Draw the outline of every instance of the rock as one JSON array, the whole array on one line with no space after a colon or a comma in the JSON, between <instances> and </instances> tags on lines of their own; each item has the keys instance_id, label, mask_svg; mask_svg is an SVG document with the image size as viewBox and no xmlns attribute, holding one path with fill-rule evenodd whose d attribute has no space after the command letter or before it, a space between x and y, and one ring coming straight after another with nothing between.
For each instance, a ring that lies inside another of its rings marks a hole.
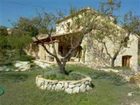
<instances>
[{"instance_id":1,"label":"rock","mask_svg":"<svg viewBox=\"0 0 140 105\"><path fill-rule=\"evenodd\" d=\"M74 85L77 87L80 87L82 85L79 83Z\"/></svg>"},{"instance_id":2,"label":"rock","mask_svg":"<svg viewBox=\"0 0 140 105\"><path fill-rule=\"evenodd\" d=\"M52 86L52 90L55 90L56 85L54 83Z\"/></svg>"},{"instance_id":3,"label":"rock","mask_svg":"<svg viewBox=\"0 0 140 105\"><path fill-rule=\"evenodd\" d=\"M55 88L55 90L62 90L62 86L63 88L62 84L58 83Z\"/></svg>"},{"instance_id":4,"label":"rock","mask_svg":"<svg viewBox=\"0 0 140 105\"><path fill-rule=\"evenodd\" d=\"M91 90L92 89L88 84L86 87L86 90Z\"/></svg>"},{"instance_id":5,"label":"rock","mask_svg":"<svg viewBox=\"0 0 140 105\"><path fill-rule=\"evenodd\" d=\"M40 87L43 91L44 90L46 89L45 81L43 81L42 83L41 81Z\"/></svg>"},{"instance_id":6,"label":"rock","mask_svg":"<svg viewBox=\"0 0 140 105\"><path fill-rule=\"evenodd\" d=\"M68 83L66 81L64 84L64 88L68 88Z\"/></svg>"},{"instance_id":7,"label":"rock","mask_svg":"<svg viewBox=\"0 0 140 105\"><path fill-rule=\"evenodd\" d=\"M84 83L85 85L89 85L90 83L90 81L85 81Z\"/></svg>"},{"instance_id":8,"label":"rock","mask_svg":"<svg viewBox=\"0 0 140 105\"><path fill-rule=\"evenodd\" d=\"M80 86L80 92L85 92L86 90L86 86L87 85L83 84Z\"/></svg>"},{"instance_id":9,"label":"rock","mask_svg":"<svg viewBox=\"0 0 140 105\"><path fill-rule=\"evenodd\" d=\"M130 97L133 96L133 92L130 92L126 95Z\"/></svg>"},{"instance_id":10,"label":"rock","mask_svg":"<svg viewBox=\"0 0 140 105\"><path fill-rule=\"evenodd\" d=\"M69 93L70 94L74 93L73 92L71 88L67 88L66 90L65 88L65 92Z\"/></svg>"},{"instance_id":11,"label":"rock","mask_svg":"<svg viewBox=\"0 0 140 105\"><path fill-rule=\"evenodd\" d=\"M79 87L75 87L74 89L73 87L73 93L79 93L80 88Z\"/></svg>"},{"instance_id":12,"label":"rock","mask_svg":"<svg viewBox=\"0 0 140 105\"><path fill-rule=\"evenodd\" d=\"M44 80L40 79L36 79L36 83L39 88L42 84L42 81Z\"/></svg>"},{"instance_id":13,"label":"rock","mask_svg":"<svg viewBox=\"0 0 140 105\"><path fill-rule=\"evenodd\" d=\"M18 69L15 71L24 71L29 70L31 66L30 62L26 61L18 61L13 65Z\"/></svg>"},{"instance_id":14,"label":"rock","mask_svg":"<svg viewBox=\"0 0 140 105\"><path fill-rule=\"evenodd\" d=\"M50 84L48 84L47 87L48 90L52 90L52 85Z\"/></svg>"},{"instance_id":15,"label":"rock","mask_svg":"<svg viewBox=\"0 0 140 105\"><path fill-rule=\"evenodd\" d=\"M34 63L40 67L45 69L46 68L50 66L47 62L44 62L40 60L35 60Z\"/></svg>"},{"instance_id":16,"label":"rock","mask_svg":"<svg viewBox=\"0 0 140 105\"><path fill-rule=\"evenodd\" d=\"M72 84L68 84L70 85L67 87L72 88L74 88L76 86Z\"/></svg>"},{"instance_id":17,"label":"rock","mask_svg":"<svg viewBox=\"0 0 140 105\"><path fill-rule=\"evenodd\" d=\"M11 71L9 70L11 69L6 66L1 66L0 69L0 71Z\"/></svg>"}]
</instances>

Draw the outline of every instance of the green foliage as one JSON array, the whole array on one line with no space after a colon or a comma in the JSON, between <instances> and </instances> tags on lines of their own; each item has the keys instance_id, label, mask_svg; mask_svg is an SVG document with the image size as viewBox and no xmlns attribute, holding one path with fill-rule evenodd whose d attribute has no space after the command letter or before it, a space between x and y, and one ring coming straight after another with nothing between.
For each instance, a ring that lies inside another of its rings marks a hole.
<instances>
[{"instance_id":1,"label":"green foliage","mask_svg":"<svg viewBox=\"0 0 140 105\"><path fill-rule=\"evenodd\" d=\"M123 24L123 28L129 32L130 33L132 33L140 35L140 18L139 17L134 15L132 12L129 12L125 14Z\"/></svg>"},{"instance_id":2,"label":"green foliage","mask_svg":"<svg viewBox=\"0 0 140 105\"><path fill-rule=\"evenodd\" d=\"M0 36L7 36L8 34L7 28L4 26L0 26Z\"/></svg>"},{"instance_id":3,"label":"green foliage","mask_svg":"<svg viewBox=\"0 0 140 105\"><path fill-rule=\"evenodd\" d=\"M0 54L1 55L0 58L0 65L14 65L12 64L16 62L14 61L30 61L34 59L33 57L26 55L26 54L23 50L22 54L17 50L6 50L4 54Z\"/></svg>"},{"instance_id":4,"label":"green foliage","mask_svg":"<svg viewBox=\"0 0 140 105\"><path fill-rule=\"evenodd\" d=\"M13 32L13 34L8 36L8 42L11 46L13 49L23 49L24 48L32 42L32 37L29 35L23 35L23 33L18 30L17 30Z\"/></svg>"},{"instance_id":5,"label":"green foliage","mask_svg":"<svg viewBox=\"0 0 140 105\"><path fill-rule=\"evenodd\" d=\"M35 26L33 21L31 20L33 19L29 19L24 17L20 17L20 18L15 25L14 29L15 29L13 33L13 34L17 34L15 35L19 34L23 35L27 35L31 37L38 35L38 30Z\"/></svg>"},{"instance_id":6,"label":"green foliage","mask_svg":"<svg viewBox=\"0 0 140 105\"><path fill-rule=\"evenodd\" d=\"M0 48L2 49L7 47L7 36L0 36Z\"/></svg>"},{"instance_id":7,"label":"green foliage","mask_svg":"<svg viewBox=\"0 0 140 105\"><path fill-rule=\"evenodd\" d=\"M1 50L6 47L7 47L7 38L8 32L6 27L2 26L0 26L0 48Z\"/></svg>"},{"instance_id":8,"label":"green foliage","mask_svg":"<svg viewBox=\"0 0 140 105\"><path fill-rule=\"evenodd\" d=\"M43 74L44 78L54 80L79 80L83 78L85 77L82 75L82 74L74 72L70 72L69 75L64 75L57 70L51 70L49 71L48 71Z\"/></svg>"}]
</instances>

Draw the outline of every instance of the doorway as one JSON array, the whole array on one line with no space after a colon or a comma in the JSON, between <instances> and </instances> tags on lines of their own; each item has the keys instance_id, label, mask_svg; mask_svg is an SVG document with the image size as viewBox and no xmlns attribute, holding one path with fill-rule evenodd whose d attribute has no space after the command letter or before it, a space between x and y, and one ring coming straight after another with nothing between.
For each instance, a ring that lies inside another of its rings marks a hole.
<instances>
[{"instance_id":1,"label":"doorway","mask_svg":"<svg viewBox=\"0 0 140 105\"><path fill-rule=\"evenodd\" d=\"M122 66L125 67L130 67L130 60L132 56L128 55L124 55L126 56L122 56Z\"/></svg>"}]
</instances>

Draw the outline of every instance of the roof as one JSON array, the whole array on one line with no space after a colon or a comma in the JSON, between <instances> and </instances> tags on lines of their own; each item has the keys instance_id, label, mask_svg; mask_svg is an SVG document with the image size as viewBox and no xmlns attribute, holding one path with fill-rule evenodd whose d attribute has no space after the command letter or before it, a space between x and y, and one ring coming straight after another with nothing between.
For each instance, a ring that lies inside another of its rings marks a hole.
<instances>
[{"instance_id":1,"label":"roof","mask_svg":"<svg viewBox=\"0 0 140 105\"><path fill-rule=\"evenodd\" d=\"M52 37L52 40L54 40L62 36L76 34L81 33L81 31L77 31L73 32L69 32L60 34L54 34L50 37ZM50 39L47 34L41 34L37 36L40 41L49 42L50 42ZM34 37L33 39L35 43L37 43L35 42L39 43Z\"/></svg>"},{"instance_id":2,"label":"roof","mask_svg":"<svg viewBox=\"0 0 140 105\"><path fill-rule=\"evenodd\" d=\"M80 14L84 12L89 11L96 12L96 11L89 7L82 9L75 13L71 15L64 17L56 22L57 24L61 23L61 22L66 20L70 18Z\"/></svg>"},{"instance_id":3,"label":"roof","mask_svg":"<svg viewBox=\"0 0 140 105\"><path fill-rule=\"evenodd\" d=\"M98 10L97 12L96 10L89 7L85 8L84 8L75 13L71 15L66 16L56 22L58 24L66 20L78 15L82 13L87 12L87 11L92 13L92 14L96 13L100 13L101 14ZM113 16L109 16L109 18L111 21L114 21L114 17ZM106 17L108 17L106 14L106 16L104 15Z\"/></svg>"}]
</instances>

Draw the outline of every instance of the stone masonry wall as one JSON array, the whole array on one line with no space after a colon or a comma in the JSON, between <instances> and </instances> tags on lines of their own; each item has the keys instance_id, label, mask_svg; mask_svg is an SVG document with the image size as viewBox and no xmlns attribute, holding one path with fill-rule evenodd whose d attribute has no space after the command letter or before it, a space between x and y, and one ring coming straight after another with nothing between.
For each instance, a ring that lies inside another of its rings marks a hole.
<instances>
[{"instance_id":1,"label":"stone masonry wall","mask_svg":"<svg viewBox=\"0 0 140 105\"><path fill-rule=\"evenodd\" d=\"M50 90L61 91L65 91L65 92L70 94L75 93L84 92L92 89L93 88L92 79L90 77L86 77L83 79L75 81L65 81L51 80L45 79L40 75L39 74L36 78L36 83L37 87L38 87L43 90L47 90L45 89Z\"/></svg>"}]
</instances>

